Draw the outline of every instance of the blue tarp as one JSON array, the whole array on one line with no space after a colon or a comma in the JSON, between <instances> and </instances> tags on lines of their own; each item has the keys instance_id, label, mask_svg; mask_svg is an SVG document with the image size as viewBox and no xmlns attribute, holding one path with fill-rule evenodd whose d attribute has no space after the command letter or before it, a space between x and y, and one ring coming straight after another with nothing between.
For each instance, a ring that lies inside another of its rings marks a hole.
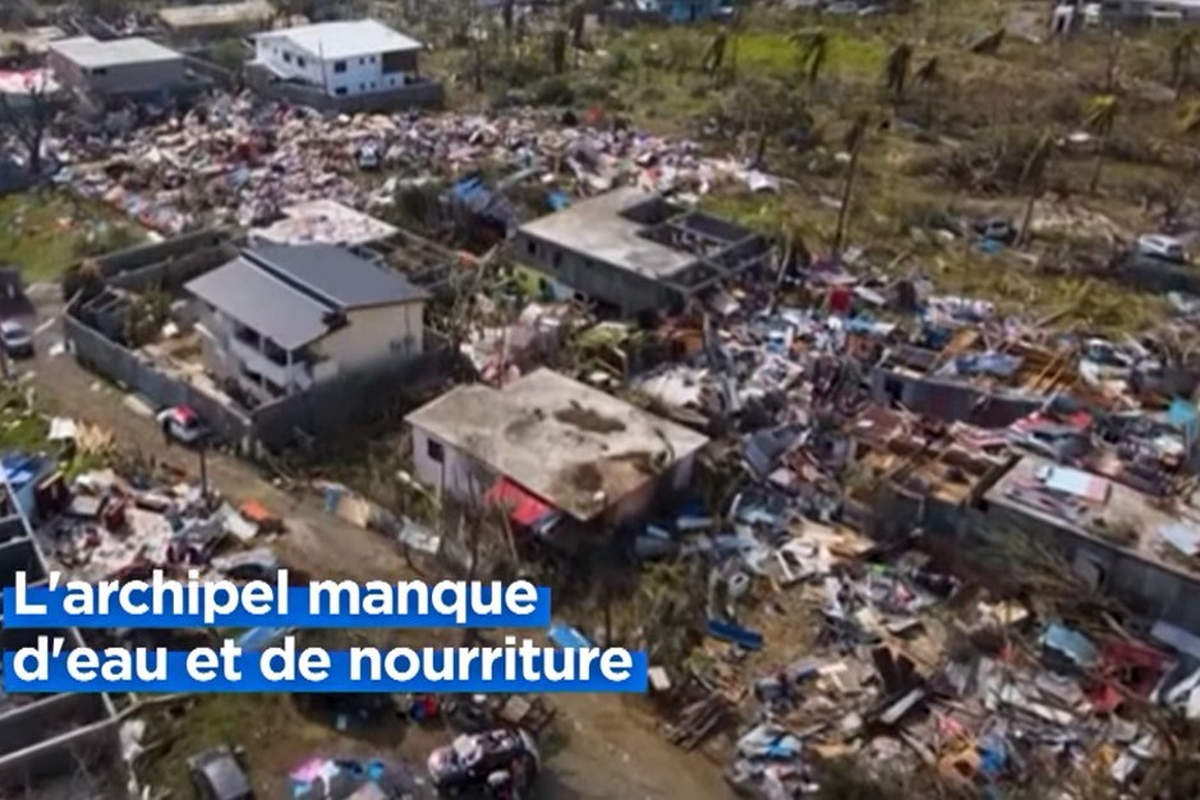
<instances>
[{"instance_id":1,"label":"blue tarp","mask_svg":"<svg viewBox=\"0 0 1200 800\"><path fill-rule=\"evenodd\" d=\"M1094 665L1098 659L1097 651L1088 638L1079 632L1058 623L1050 623L1042 635L1040 642L1045 647L1062 654L1081 667L1086 668Z\"/></svg>"},{"instance_id":2,"label":"blue tarp","mask_svg":"<svg viewBox=\"0 0 1200 800\"><path fill-rule=\"evenodd\" d=\"M583 648L591 646L589 640L577 629L563 622L554 622L548 630L548 637L557 645L564 648Z\"/></svg>"},{"instance_id":3,"label":"blue tarp","mask_svg":"<svg viewBox=\"0 0 1200 800\"><path fill-rule=\"evenodd\" d=\"M707 627L708 633L716 638L734 642L747 649L757 650L761 648L763 643L762 633L744 628L734 623L709 618Z\"/></svg>"}]
</instances>

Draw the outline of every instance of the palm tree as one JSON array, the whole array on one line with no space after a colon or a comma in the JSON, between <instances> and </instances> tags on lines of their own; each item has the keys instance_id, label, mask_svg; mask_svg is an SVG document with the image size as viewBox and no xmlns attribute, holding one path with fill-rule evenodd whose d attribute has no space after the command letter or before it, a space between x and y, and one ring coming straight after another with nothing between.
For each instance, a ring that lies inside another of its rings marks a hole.
<instances>
[{"instance_id":1,"label":"palm tree","mask_svg":"<svg viewBox=\"0 0 1200 800\"><path fill-rule=\"evenodd\" d=\"M1019 180L1019 185L1028 186L1029 190L1026 206L1016 244L1024 245L1028 240L1034 206L1037 199L1043 192L1045 184L1045 176L1053 146L1053 138L1048 130L1040 138L1031 151L1023 167Z\"/></svg>"},{"instance_id":2,"label":"palm tree","mask_svg":"<svg viewBox=\"0 0 1200 800\"><path fill-rule=\"evenodd\" d=\"M1097 96L1091 99L1084 108L1084 124L1087 129L1097 136L1099 140L1093 172L1089 185L1089 192L1095 193L1099 184L1104 153L1120 109L1119 102L1116 96L1111 94Z\"/></svg>"},{"instance_id":3,"label":"palm tree","mask_svg":"<svg viewBox=\"0 0 1200 800\"><path fill-rule=\"evenodd\" d=\"M866 138L870 119L868 113L864 112L859 114L845 138L845 144L850 153L850 160L840 203L832 251L834 260L839 259L844 243L853 186L856 175L860 153Z\"/></svg>"},{"instance_id":4,"label":"palm tree","mask_svg":"<svg viewBox=\"0 0 1200 800\"><path fill-rule=\"evenodd\" d=\"M796 32L789 37L789 41L799 46L799 61L802 72L810 85L815 84L828 57L829 39L825 31L821 28L810 28Z\"/></svg>"},{"instance_id":5,"label":"palm tree","mask_svg":"<svg viewBox=\"0 0 1200 800\"><path fill-rule=\"evenodd\" d=\"M1192 62L1197 52L1197 37L1195 32L1190 30L1181 34L1174 42L1169 54L1171 70L1171 83L1178 98L1189 75Z\"/></svg>"},{"instance_id":6,"label":"palm tree","mask_svg":"<svg viewBox=\"0 0 1200 800\"><path fill-rule=\"evenodd\" d=\"M891 51L885 63L884 74L884 84L886 89L892 93L897 101L902 99L905 87L907 83L913 51L910 45L906 43L902 43Z\"/></svg>"}]
</instances>

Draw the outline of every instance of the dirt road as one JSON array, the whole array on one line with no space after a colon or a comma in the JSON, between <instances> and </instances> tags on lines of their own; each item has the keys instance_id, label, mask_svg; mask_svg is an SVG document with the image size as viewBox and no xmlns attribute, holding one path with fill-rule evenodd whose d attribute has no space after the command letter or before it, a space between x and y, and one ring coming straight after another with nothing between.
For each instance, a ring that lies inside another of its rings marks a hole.
<instances>
[{"instance_id":1,"label":"dirt road","mask_svg":"<svg viewBox=\"0 0 1200 800\"><path fill-rule=\"evenodd\" d=\"M546 769L537 795L548 800L653 800L686 797L692 800L713 800L732 796L716 765L698 754L687 754L670 745L656 731L657 724L640 699L605 695L564 695L553 697L565 735L565 745L547 755ZM210 484L235 503L255 498L286 521L288 533L273 544L284 563L316 577L399 580L412 574L403 557L390 541L326 513L315 497L293 495L277 487L255 467L229 455L212 452L206 461ZM33 383L50 410L110 428L121 447L135 448L195 477L200 473L197 453L177 445L167 447L154 421L129 409L121 392L77 365L69 355L50 356L51 346L62 339L56 319L62 308L52 293L36 293L37 317L28 321L36 333L37 357L22 367L34 371ZM285 743L289 731L281 729L268 743L273 760L283 764L311 753L309 748L291 754ZM425 737L408 736L397 748L403 757L421 764L429 748ZM345 746L345 736L329 729L329 747ZM311 738L295 747L312 748Z\"/></svg>"}]
</instances>

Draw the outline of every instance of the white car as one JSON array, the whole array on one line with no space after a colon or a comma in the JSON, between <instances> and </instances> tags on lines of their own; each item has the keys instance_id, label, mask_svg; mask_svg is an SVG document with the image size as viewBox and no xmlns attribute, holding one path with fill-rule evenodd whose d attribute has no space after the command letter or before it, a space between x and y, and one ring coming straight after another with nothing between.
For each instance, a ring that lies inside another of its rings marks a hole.
<instances>
[{"instance_id":1,"label":"white car","mask_svg":"<svg viewBox=\"0 0 1200 800\"><path fill-rule=\"evenodd\" d=\"M1147 234L1138 237L1136 245L1138 254L1145 256L1175 263L1184 264L1188 262L1187 253L1182 243L1174 237L1157 234Z\"/></svg>"},{"instance_id":2,"label":"white car","mask_svg":"<svg viewBox=\"0 0 1200 800\"><path fill-rule=\"evenodd\" d=\"M0 341L7 355L13 358L29 357L33 355L34 348L32 336L22 324L14 320L5 320L0 323Z\"/></svg>"},{"instance_id":3,"label":"white car","mask_svg":"<svg viewBox=\"0 0 1200 800\"><path fill-rule=\"evenodd\" d=\"M157 416L156 420L166 433L177 441L186 444L196 443L208 434L208 428L195 410L185 405L178 405L161 411Z\"/></svg>"}]
</instances>

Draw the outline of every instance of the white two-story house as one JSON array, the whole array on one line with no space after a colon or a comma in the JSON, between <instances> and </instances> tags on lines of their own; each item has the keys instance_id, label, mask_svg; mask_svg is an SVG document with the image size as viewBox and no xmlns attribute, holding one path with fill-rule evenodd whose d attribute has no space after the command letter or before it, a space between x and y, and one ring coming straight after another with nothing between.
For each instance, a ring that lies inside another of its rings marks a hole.
<instances>
[{"instance_id":1,"label":"white two-story house","mask_svg":"<svg viewBox=\"0 0 1200 800\"><path fill-rule=\"evenodd\" d=\"M224 382L236 384L243 394L260 404L302 392L325 380L355 372L364 372L420 354L423 349L423 313L429 294L397 274L343 248L325 244L290 245L258 244L243 250L238 258L189 282L185 288L200 301L197 329L204 338L207 368Z\"/></svg>"},{"instance_id":2,"label":"white two-story house","mask_svg":"<svg viewBox=\"0 0 1200 800\"><path fill-rule=\"evenodd\" d=\"M419 54L423 47L421 43L375 20L369 19L356 21L334 21L260 33L255 36L256 52L254 63L264 66L280 79L296 81L319 88L331 96L351 96L394 90L420 81Z\"/></svg>"}]
</instances>

